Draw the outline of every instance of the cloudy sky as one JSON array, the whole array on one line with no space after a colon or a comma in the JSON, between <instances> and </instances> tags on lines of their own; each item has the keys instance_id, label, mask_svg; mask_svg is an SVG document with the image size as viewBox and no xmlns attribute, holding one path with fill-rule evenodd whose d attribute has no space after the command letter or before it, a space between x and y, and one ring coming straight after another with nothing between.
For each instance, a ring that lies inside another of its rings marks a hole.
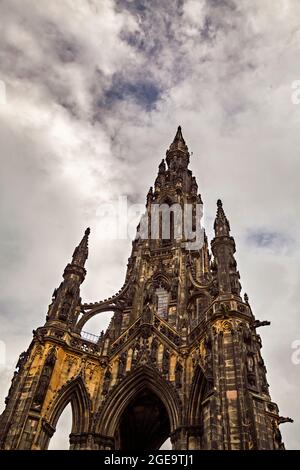
<instances>
[{"instance_id":1,"label":"cloudy sky","mask_svg":"<svg viewBox=\"0 0 300 470\"><path fill-rule=\"evenodd\" d=\"M237 245L237 258L243 288L248 294L256 318L271 320L271 327L260 328L272 399L279 404L281 414L295 419L295 424L282 424L281 429L287 448L300 448L300 412L299 407L300 365L292 362L293 342L300 340L300 245L299 190L300 108L294 87L300 79L300 0L136 0L38 0L1 0L0 5L0 157L1 161L0 186L0 284L1 348L6 347L6 360L0 360L0 407L2 411L17 357L29 345L33 329L43 324L53 289L60 284L62 273L86 227L91 227L88 273L82 292L84 301L97 301L112 294L122 286L131 244L129 239L118 240L104 239L101 207L106 203L126 195L130 203L142 203L156 175L158 165L180 124L192 155L191 165L204 201L204 221L210 239L217 198L222 199ZM58 430L56 446L63 446Z\"/></svg>"}]
</instances>

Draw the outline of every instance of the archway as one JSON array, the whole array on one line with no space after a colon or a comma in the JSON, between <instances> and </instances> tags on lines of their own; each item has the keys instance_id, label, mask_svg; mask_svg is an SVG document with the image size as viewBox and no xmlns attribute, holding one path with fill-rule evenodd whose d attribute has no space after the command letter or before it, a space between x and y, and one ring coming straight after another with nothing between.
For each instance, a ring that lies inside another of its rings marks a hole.
<instances>
[{"instance_id":1,"label":"archway","mask_svg":"<svg viewBox=\"0 0 300 470\"><path fill-rule=\"evenodd\" d=\"M70 437L70 448L73 449L80 448L81 443L77 444L78 436L87 434L89 428L91 408L90 400L83 381L81 377L77 377L77 378L63 386L56 396L47 416L44 420L42 430L38 438L37 445L40 449L47 449L51 438L55 432L58 421L63 412L69 404L70 405L72 414L72 425Z\"/></svg>"},{"instance_id":2,"label":"archway","mask_svg":"<svg viewBox=\"0 0 300 470\"><path fill-rule=\"evenodd\" d=\"M190 426L188 445L188 450L194 450L205 449L206 447L204 428L204 403L208 390L208 384L202 368L198 365L195 370L190 393L187 411L187 421Z\"/></svg>"},{"instance_id":3,"label":"archway","mask_svg":"<svg viewBox=\"0 0 300 470\"><path fill-rule=\"evenodd\" d=\"M68 450L70 447L70 436L72 428L73 421L73 417L71 403L69 403L62 412L57 422L54 434L50 440L48 447L48 450Z\"/></svg>"},{"instance_id":4,"label":"archway","mask_svg":"<svg viewBox=\"0 0 300 470\"><path fill-rule=\"evenodd\" d=\"M116 433L115 439L117 448L121 450L154 450L159 449L162 444L166 441L170 434L170 424L167 410L161 400L149 389L145 388L128 404L121 417Z\"/></svg>"},{"instance_id":5,"label":"archway","mask_svg":"<svg viewBox=\"0 0 300 470\"><path fill-rule=\"evenodd\" d=\"M116 449L157 450L180 425L182 408L180 399L174 387L164 379L158 371L146 365L142 365L133 372L128 374L114 389L97 416L96 427L95 431L98 435L105 436L113 442ZM129 429L126 425L131 427L134 438L124 436L125 432L129 435ZM162 436L148 437L156 432ZM139 438L139 433L144 436L143 440Z\"/></svg>"}]
</instances>

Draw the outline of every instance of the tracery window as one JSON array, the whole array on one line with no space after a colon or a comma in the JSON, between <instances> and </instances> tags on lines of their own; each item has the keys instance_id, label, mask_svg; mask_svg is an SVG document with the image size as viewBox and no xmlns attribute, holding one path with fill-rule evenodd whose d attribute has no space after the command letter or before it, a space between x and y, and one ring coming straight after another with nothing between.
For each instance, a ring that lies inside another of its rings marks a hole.
<instances>
[{"instance_id":1,"label":"tracery window","mask_svg":"<svg viewBox=\"0 0 300 470\"><path fill-rule=\"evenodd\" d=\"M161 318L166 319L167 319L168 315L168 311L169 295L168 291L161 287L160 287L156 289L157 301L157 313Z\"/></svg>"}]
</instances>

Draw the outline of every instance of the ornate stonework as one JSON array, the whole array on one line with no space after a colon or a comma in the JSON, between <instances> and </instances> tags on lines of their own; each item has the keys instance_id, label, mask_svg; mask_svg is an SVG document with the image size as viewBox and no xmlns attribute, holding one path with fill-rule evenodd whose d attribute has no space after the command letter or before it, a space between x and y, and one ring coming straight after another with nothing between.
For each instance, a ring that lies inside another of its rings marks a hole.
<instances>
[{"instance_id":1,"label":"ornate stonework","mask_svg":"<svg viewBox=\"0 0 300 470\"><path fill-rule=\"evenodd\" d=\"M65 270L61 284L54 292L44 325L36 330L28 350L20 356L6 402L6 408L0 418L0 449L43 449L47 447L63 409L71 401L73 420L70 449L100 449L155 450L170 436L173 449L283 449L279 425L287 420L279 416L277 405L271 401L264 362L261 356L261 341L256 329L267 323L255 320L247 295L243 300L240 295L241 287L235 257L235 242L230 233L229 223L219 199L214 227L215 236L211 243L212 258L206 236L202 248L188 251L172 232L169 239L135 239L133 243L124 285L114 297L93 303L81 303L80 286L86 275L85 264L88 254L88 229ZM201 199L195 178L188 168L189 153L180 129L160 165L154 188L148 191L146 208L148 217L153 204L200 204ZM85 323L94 316L109 311L114 312L109 328L98 337L82 333Z\"/></svg>"}]
</instances>

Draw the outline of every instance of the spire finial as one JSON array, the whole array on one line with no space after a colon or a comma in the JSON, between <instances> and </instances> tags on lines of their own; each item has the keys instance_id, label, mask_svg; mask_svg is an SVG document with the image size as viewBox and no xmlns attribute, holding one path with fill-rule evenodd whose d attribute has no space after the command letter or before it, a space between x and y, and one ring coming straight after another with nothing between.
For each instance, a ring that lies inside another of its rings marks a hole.
<instances>
[{"instance_id":1,"label":"spire finial","mask_svg":"<svg viewBox=\"0 0 300 470\"><path fill-rule=\"evenodd\" d=\"M88 227L85 231L84 235L81 241L77 247L76 246L75 250L73 254L72 263L73 264L84 267L84 265L88 257L88 238L90 234L90 228Z\"/></svg>"},{"instance_id":2,"label":"spire finial","mask_svg":"<svg viewBox=\"0 0 300 470\"><path fill-rule=\"evenodd\" d=\"M182 134L182 130L181 126L178 126L176 134L173 141L170 146L169 150L167 150L166 157L166 161L168 165L169 166L172 159L177 157L180 151L180 156L184 156L186 168L188 166L189 160L189 155L188 148L186 144Z\"/></svg>"},{"instance_id":3,"label":"spire finial","mask_svg":"<svg viewBox=\"0 0 300 470\"><path fill-rule=\"evenodd\" d=\"M185 141L182 134L182 129L180 125L179 125L174 139L173 143L181 141L181 143L182 141L184 145L185 143Z\"/></svg>"},{"instance_id":4,"label":"spire finial","mask_svg":"<svg viewBox=\"0 0 300 470\"><path fill-rule=\"evenodd\" d=\"M216 236L229 236L230 229L230 225L224 211L223 206L221 199L217 199L217 212L215 221L214 226Z\"/></svg>"}]
</instances>

